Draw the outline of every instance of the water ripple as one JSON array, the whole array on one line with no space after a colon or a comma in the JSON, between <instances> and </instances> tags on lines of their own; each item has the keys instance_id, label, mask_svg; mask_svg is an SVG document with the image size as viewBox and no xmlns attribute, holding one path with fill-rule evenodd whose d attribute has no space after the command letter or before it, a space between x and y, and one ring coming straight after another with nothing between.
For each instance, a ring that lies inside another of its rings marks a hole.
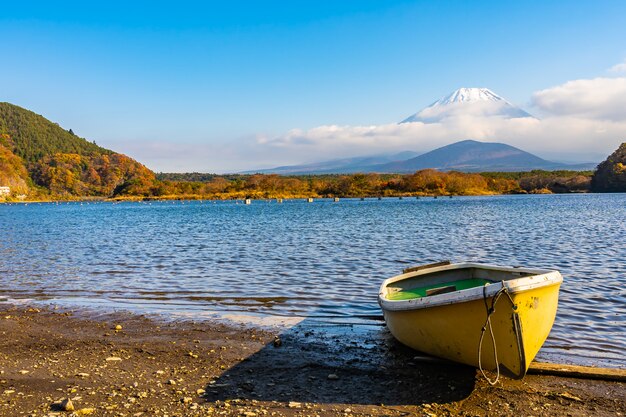
<instances>
[{"instance_id":1,"label":"water ripple","mask_svg":"<svg viewBox=\"0 0 626 417\"><path fill-rule=\"evenodd\" d=\"M375 299L380 282L410 264L446 259L558 268L564 276L557 319L552 332L540 354L543 359L626 367L626 225L626 194L604 195L503 196L444 199L382 199L303 202L290 200L282 204L255 201L249 206L227 202L199 202L129 203L0 205L0 296L41 300L100 308L120 308L146 312L175 312L206 317L206 312L247 313L285 317L306 317L334 323L381 315Z\"/></svg>"}]
</instances>

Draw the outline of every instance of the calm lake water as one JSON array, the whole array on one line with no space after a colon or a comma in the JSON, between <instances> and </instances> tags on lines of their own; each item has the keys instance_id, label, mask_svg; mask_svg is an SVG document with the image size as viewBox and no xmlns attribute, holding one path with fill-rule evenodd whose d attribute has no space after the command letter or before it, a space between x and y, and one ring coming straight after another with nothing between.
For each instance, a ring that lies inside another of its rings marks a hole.
<instances>
[{"instance_id":1,"label":"calm lake water","mask_svg":"<svg viewBox=\"0 0 626 417\"><path fill-rule=\"evenodd\" d=\"M626 367L626 194L607 195L553 195L364 200L346 198L334 204L331 200L270 202L256 200L250 205L232 202L76 203L50 204L0 205L0 298L22 299L107 310L122 308L143 313L160 313L166 316L202 318L244 316L299 318L323 324L356 323L383 331L375 317L381 315L376 299L379 283L408 265L450 259L454 261L470 260L500 264L557 268L564 277L557 319L550 336L539 356L543 359L585 364Z\"/></svg>"}]
</instances>

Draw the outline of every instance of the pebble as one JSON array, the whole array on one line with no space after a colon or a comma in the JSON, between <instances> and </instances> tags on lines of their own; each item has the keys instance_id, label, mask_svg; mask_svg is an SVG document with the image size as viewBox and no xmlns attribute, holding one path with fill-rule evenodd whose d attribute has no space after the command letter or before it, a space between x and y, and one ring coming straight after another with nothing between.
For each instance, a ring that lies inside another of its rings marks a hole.
<instances>
[{"instance_id":1,"label":"pebble","mask_svg":"<svg viewBox=\"0 0 626 417\"><path fill-rule=\"evenodd\" d=\"M176 381L171 379L166 382L169 385L176 385Z\"/></svg>"},{"instance_id":2,"label":"pebble","mask_svg":"<svg viewBox=\"0 0 626 417\"><path fill-rule=\"evenodd\" d=\"M21 370L17 372L23 375L25 375L29 373L31 371L25 370Z\"/></svg>"},{"instance_id":3,"label":"pebble","mask_svg":"<svg viewBox=\"0 0 626 417\"><path fill-rule=\"evenodd\" d=\"M336 374L329 374L327 377L327 379L332 380L338 380L339 378L340 377Z\"/></svg>"},{"instance_id":4,"label":"pebble","mask_svg":"<svg viewBox=\"0 0 626 417\"><path fill-rule=\"evenodd\" d=\"M118 324L116 325L115 326L115 330L118 331L122 330L124 328L120 325Z\"/></svg>"},{"instance_id":5,"label":"pebble","mask_svg":"<svg viewBox=\"0 0 626 417\"><path fill-rule=\"evenodd\" d=\"M114 356L110 356L112 357L108 357L107 356L106 361L121 361L122 359L122 358Z\"/></svg>"},{"instance_id":6,"label":"pebble","mask_svg":"<svg viewBox=\"0 0 626 417\"><path fill-rule=\"evenodd\" d=\"M299 402L291 401L288 403L288 407L291 408L301 408L302 404Z\"/></svg>"},{"instance_id":7,"label":"pebble","mask_svg":"<svg viewBox=\"0 0 626 417\"><path fill-rule=\"evenodd\" d=\"M90 376L90 374L88 373L78 373L75 375L79 376L77 377L86 378Z\"/></svg>"}]
</instances>

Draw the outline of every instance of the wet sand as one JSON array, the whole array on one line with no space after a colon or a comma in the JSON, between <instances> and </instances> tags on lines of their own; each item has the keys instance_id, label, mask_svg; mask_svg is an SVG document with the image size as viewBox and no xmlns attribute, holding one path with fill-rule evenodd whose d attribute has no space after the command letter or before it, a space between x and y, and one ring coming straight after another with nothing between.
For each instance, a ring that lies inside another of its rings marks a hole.
<instances>
[{"instance_id":1,"label":"wet sand","mask_svg":"<svg viewBox=\"0 0 626 417\"><path fill-rule=\"evenodd\" d=\"M336 330L302 323L282 333L241 326L202 322L180 322L166 323L130 314L89 316L85 313L0 304L0 416L72 415L63 399L71 399L74 415L115 416L205 416L209 415L242 416L439 416L454 415L483 416L502 415L549 416L626 415L626 383L534 375L529 375L521 381L504 378L494 387L488 385L474 369L452 364L430 363L413 359L416 353L394 341L391 337L373 337L350 327Z\"/></svg>"}]
</instances>

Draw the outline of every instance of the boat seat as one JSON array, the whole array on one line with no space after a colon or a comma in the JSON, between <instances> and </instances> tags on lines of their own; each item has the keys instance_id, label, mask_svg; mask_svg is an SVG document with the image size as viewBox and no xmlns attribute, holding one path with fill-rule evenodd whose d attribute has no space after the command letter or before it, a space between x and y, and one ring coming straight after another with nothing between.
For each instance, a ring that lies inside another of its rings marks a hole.
<instances>
[{"instance_id":1,"label":"boat seat","mask_svg":"<svg viewBox=\"0 0 626 417\"><path fill-rule=\"evenodd\" d=\"M419 298L456 291L483 286L487 284L493 283L493 281L477 278L469 278L471 279L466 279L434 284L432 285L408 289L403 289L399 291L388 293L386 298L393 301L398 301Z\"/></svg>"}]
</instances>

